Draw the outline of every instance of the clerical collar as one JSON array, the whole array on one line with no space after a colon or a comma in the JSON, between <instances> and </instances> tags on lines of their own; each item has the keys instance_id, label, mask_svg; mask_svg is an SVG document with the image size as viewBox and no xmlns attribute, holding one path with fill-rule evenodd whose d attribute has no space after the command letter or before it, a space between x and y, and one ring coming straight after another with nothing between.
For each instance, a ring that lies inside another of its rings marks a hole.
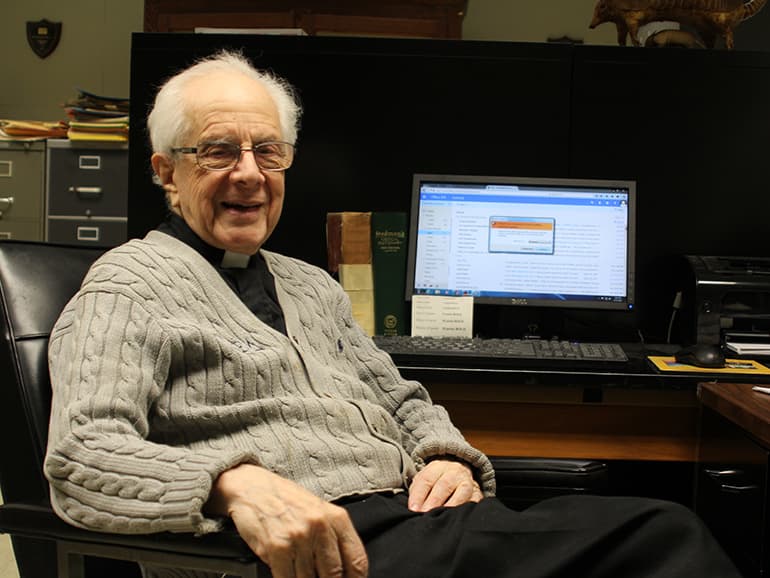
<instances>
[{"instance_id":1,"label":"clerical collar","mask_svg":"<svg viewBox=\"0 0 770 578\"><path fill-rule=\"evenodd\" d=\"M248 268L252 262L250 255L215 248L201 239L177 213L170 213L165 221L158 226L157 230L177 238L190 246L200 253L204 258L217 268Z\"/></svg>"},{"instance_id":2,"label":"clerical collar","mask_svg":"<svg viewBox=\"0 0 770 578\"><path fill-rule=\"evenodd\" d=\"M220 266L223 268L247 268L250 260L250 255L231 251L224 251Z\"/></svg>"}]
</instances>

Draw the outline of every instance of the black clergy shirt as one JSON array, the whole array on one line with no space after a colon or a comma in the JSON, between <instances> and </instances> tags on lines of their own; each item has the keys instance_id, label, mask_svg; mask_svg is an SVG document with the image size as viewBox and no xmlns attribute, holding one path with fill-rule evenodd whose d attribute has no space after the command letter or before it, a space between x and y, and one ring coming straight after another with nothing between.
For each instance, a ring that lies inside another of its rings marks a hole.
<instances>
[{"instance_id":1,"label":"black clergy shirt","mask_svg":"<svg viewBox=\"0 0 770 578\"><path fill-rule=\"evenodd\" d=\"M222 263L225 251L209 245L198 236L181 217L172 212L165 221L157 227L157 230L174 237L189 245L201 254L219 273L225 281L255 315L262 321L285 335L286 329L283 313L278 302L274 279L262 257L258 253L250 257L245 267L223 267Z\"/></svg>"}]
</instances>

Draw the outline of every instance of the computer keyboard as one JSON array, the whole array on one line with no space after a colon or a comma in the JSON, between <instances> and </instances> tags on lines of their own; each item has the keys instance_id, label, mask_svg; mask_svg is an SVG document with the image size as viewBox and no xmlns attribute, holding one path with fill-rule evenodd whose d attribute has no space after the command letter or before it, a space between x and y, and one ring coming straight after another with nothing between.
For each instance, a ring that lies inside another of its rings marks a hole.
<instances>
[{"instance_id":1,"label":"computer keyboard","mask_svg":"<svg viewBox=\"0 0 770 578\"><path fill-rule=\"evenodd\" d=\"M628 358L622 347L616 343L594 343L559 340L493 338L489 339L406 336L375 336L374 341L379 347L392 355L394 359L425 360L432 358L437 361L454 359L460 362L470 360L495 362L507 361L514 367L518 361L537 361L549 364L556 363L567 366L571 361L578 365L586 362L603 363L608 362L612 363L627 362Z\"/></svg>"}]
</instances>

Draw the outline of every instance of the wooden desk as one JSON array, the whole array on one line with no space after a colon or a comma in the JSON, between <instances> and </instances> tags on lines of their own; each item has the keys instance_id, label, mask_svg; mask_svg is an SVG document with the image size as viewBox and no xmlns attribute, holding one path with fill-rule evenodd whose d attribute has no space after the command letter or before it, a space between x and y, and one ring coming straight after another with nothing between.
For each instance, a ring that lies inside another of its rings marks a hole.
<instances>
[{"instance_id":1,"label":"wooden desk","mask_svg":"<svg viewBox=\"0 0 770 578\"><path fill-rule=\"evenodd\" d=\"M473 368L457 366L431 367L419 366L407 357L395 358L403 377L420 381L428 390L433 400L447 408L455 424L472 444L491 456L545 457L694 463L696 456L698 421L697 389L699 381L735 379L731 374L663 373L653 368L647 359L649 353L669 354L664 345L623 344L630 361L620 366L587 369L580 367L523 367ZM746 382L768 382L767 376L746 376ZM763 399L770 407L770 395ZM766 434L770 441L770 425Z\"/></svg>"},{"instance_id":2,"label":"wooden desk","mask_svg":"<svg viewBox=\"0 0 770 578\"><path fill-rule=\"evenodd\" d=\"M640 346L637 351L627 348L630 361L618 371L585 370L581 368L537 369L442 367L419 366L408 358L395 358L403 377L422 382L435 402L446 407L453 421L471 443L491 457L571 458L606 462L610 473L609 494L636 495L672 500L692 507L695 466L697 457L699 412L697 389L700 380L721 377L714 374L661 373L651 368L646 358L649 351Z\"/></svg>"},{"instance_id":3,"label":"wooden desk","mask_svg":"<svg viewBox=\"0 0 770 578\"><path fill-rule=\"evenodd\" d=\"M753 391L754 384L748 383L700 383L698 390L698 397L703 406L710 408L737 425L763 445L770 448L770 395Z\"/></svg>"}]
</instances>

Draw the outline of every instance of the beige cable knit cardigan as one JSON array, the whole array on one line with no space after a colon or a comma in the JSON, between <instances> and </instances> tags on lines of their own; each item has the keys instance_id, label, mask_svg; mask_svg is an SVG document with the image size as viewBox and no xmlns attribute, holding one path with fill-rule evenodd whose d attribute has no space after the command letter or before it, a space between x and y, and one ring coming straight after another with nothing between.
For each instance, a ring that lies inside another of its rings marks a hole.
<instances>
[{"instance_id":1,"label":"beige cable knit cardigan","mask_svg":"<svg viewBox=\"0 0 770 578\"><path fill-rule=\"evenodd\" d=\"M422 385L402 378L388 355L377 349L352 319L349 300L337 283L319 267L263 250L262 254L275 278L277 294L286 319L288 337L258 320L199 253L175 238L155 231L108 252L89 271L78 294L67 304L52 333L48 353L54 395L46 467L54 509L65 520L77 526L119 533L169 531L212 532L221 528L221 520L210 518L201 510L219 473L242 462L256 463L295 481L327 500L360 493L403 490L426 459L446 454L471 463L486 494L494 493L494 474L488 458L467 444L442 407L433 405Z\"/></svg>"}]
</instances>

